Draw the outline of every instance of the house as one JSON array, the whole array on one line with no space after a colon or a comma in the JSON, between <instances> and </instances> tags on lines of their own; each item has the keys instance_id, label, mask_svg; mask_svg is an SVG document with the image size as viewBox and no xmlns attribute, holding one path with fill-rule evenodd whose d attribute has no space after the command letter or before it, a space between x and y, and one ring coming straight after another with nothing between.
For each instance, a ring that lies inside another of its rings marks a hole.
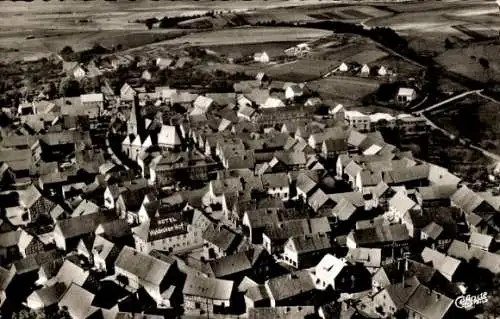
<instances>
[{"instance_id":1,"label":"house","mask_svg":"<svg viewBox=\"0 0 500 319\"><path fill-rule=\"evenodd\" d=\"M285 95L286 99L291 100L292 100L303 95L304 93L303 88L297 84L293 84L293 85L288 86L285 91Z\"/></svg>"},{"instance_id":2,"label":"house","mask_svg":"<svg viewBox=\"0 0 500 319\"><path fill-rule=\"evenodd\" d=\"M158 132L157 138L157 142L159 147L165 149L175 149L179 148L181 144L181 140L177 132L177 130L175 126L167 125L162 125L160 132Z\"/></svg>"},{"instance_id":3,"label":"house","mask_svg":"<svg viewBox=\"0 0 500 319\"><path fill-rule=\"evenodd\" d=\"M401 104L405 104L413 101L417 98L417 94L414 88L399 88L396 98L397 102Z\"/></svg>"},{"instance_id":4,"label":"house","mask_svg":"<svg viewBox=\"0 0 500 319\"><path fill-rule=\"evenodd\" d=\"M172 252L193 249L202 245L202 232L206 229L198 229L192 224L200 218L202 213L196 210L191 212L189 211L179 211L179 206L175 205L170 206L163 204L159 201L153 201L142 206L139 212L139 219L142 223L133 229L134 239L136 247L139 251L147 253L153 249ZM147 217L142 217L144 213Z\"/></svg>"},{"instance_id":5,"label":"house","mask_svg":"<svg viewBox=\"0 0 500 319\"><path fill-rule=\"evenodd\" d=\"M36 238L29 234L25 231L21 229L0 233L0 260L4 265L8 263L18 259L25 258L30 255L35 254L42 250L43 244Z\"/></svg>"},{"instance_id":6,"label":"house","mask_svg":"<svg viewBox=\"0 0 500 319\"><path fill-rule=\"evenodd\" d=\"M40 310L57 304L61 299L64 295L68 287L63 283L56 283L56 284L33 291L27 298L26 303L28 308L35 310Z\"/></svg>"},{"instance_id":7,"label":"house","mask_svg":"<svg viewBox=\"0 0 500 319\"><path fill-rule=\"evenodd\" d=\"M493 237L489 235L476 232L472 232L470 235L468 243L472 246L470 247L475 247L481 249L485 251L489 251L493 241Z\"/></svg>"},{"instance_id":8,"label":"house","mask_svg":"<svg viewBox=\"0 0 500 319\"><path fill-rule=\"evenodd\" d=\"M162 70L171 66L173 62L173 59L167 58L158 57L155 62L156 63L156 67L157 65L161 71Z\"/></svg>"},{"instance_id":9,"label":"house","mask_svg":"<svg viewBox=\"0 0 500 319\"><path fill-rule=\"evenodd\" d=\"M373 296L373 305L377 313L384 317L388 316L392 316L398 311L405 308L408 301L418 288L420 284L416 277L412 277L407 279L403 282L393 284L386 287L382 290Z\"/></svg>"},{"instance_id":10,"label":"house","mask_svg":"<svg viewBox=\"0 0 500 319\"><path fill-rule=\"evenodd\" d=\"M247 311L251 311L252 308L261 307L270 307L270 301L268 293L265 285L261 284L256 284L255 286L251 286L245 291L244 298ZM268 308L271 309L276 309L274 308Z\"/></svg>"},{"instance_id":11,"label":"house","mask_svg":"<svg viewBox=\"0 0 500 319\"><path fill-rule=\"evenodd\" d=\"M411 238L406 226L401 224L393 224L391 225L383 225L351 231L347 237L347 247L350 248L365 247L369 248L398 247L407 245Z\"/></svg>"},{"instance_id":12,"label":"house","mask_svg":"<svg viewBox=\"0 0 500 319\"><path fill-rule=\"evenodd\" d=\"M72 318L86 318L95 310L92 305L95 295L74 283L69 286L69 287L61 298L58 303L59 309L66 309L69 313Z\"/></svg>"},{"instance_id":13,"label":"house","mask_svg":"<svg viewBox=\"0 0 500 319\"><path fill-rule=\"evenodd\" d=\"M423 207L450 206L451 204L451 196L455 193L457 189L456 185L450 184L452 185L441 185L421 187L417 188L416 198L419 205Z\"/></svg>"},{"instance_id":14,"label":"house","mask_svg":"<svg viewBox=\"0 0 500 319\"><path fill-rule=\"evenodd\" d=\"M84 94L80 95L80 97L81 103L84 108L98 108L101 112L104 108L104 97L102 93L92 93L90 94Z\"/></svg>"},{"instance_id":15,"label":"house","mask_svg":"<svg viewBox=\"0 0 500 319\"><path fill-rule=\"evenodd\" d=\"M265 319L269 318L278 319L285 319L306 318L310 317L312 318L315 314L315 306L296 306L270 307L266 307L256 306L258 307L248 309L248 319Z\"/></svg>"},{"instance_id":16,"label":"house","mask_svg":"<svg viewBox=\"0 0 500 319\"><path fill-rule=\"evenodd\" d=\"M389 204L389 210L386 214L388 220L392 222L394 221L397 222L402 220L404 216L412 210L421 210L421 207L411 199L403 192L397 192L389 201L388 206Z\"/></svg>"},{"instance_id":17,"label":"house","mask_svg":"<svg viewBox=\"0 0 500 319\"><path fill-rule=\"evenodd\" d=\"M315 283L316 289L323 290L327 289L329 287L336 289L336 280L339 275L342 271L346 265L345 260L337 258L331 254L326 254L316 266L314 269L315 271Z\"/></svg>"},{"instance_id":18,"label":"house","mask_svg":"<svg viewBox=\"0 0 500 319\"><path fill-rule=\"evenodd\" d=\"M307 270L302 270L298 271L295 271L291 273L272 278L264 282L269 298L271 307L304 305L307 305L308 296L312 296L314 294L315 286L311 273Z\"/></svg>"},{"instance_id":19,"label":"house","mask_svg":"<svg viewBox=\"0 0 500 319\"><path fill-rule=\"evenodd\" d=\"M192 152L168 153L154 157L149 166L149 172L150 176L149 180L161 186L167 185L176 179L183 178L195 181L204 181L208 180L209 173L213 172L217 166L216 162L210 158L196 151L190 151Z\"/></svg>"},{"instance_id":20,"label":"house","mask_svg":"<svg viewBox=\"0 0 500 319\"><path fill-rule=\"evenodd\" d=\"M253 108L247 105L244 105L239 107L237 114L238 117L244 119L248 121L252 121L253 120L255 115L256 115L256 110Z\"/></svg>"},{"instance_id":21,"label":"house","mask_svg":"<svg viewBox=\"0 0 500 319\"><path fill-rule=\"evenodd\" d=\"M343 72L345 72L349 71L350 68L349 67L345 62L343 62L339 65L338 70L338 71Z\"/></svg>"},{"instance_id":22,"label":"house","mask_svg":"<svg viewBox=\"0 0 500 319\"><path fill-rule=\"evenodd\" d=\"M167 308L171 307L169 299L164 293L170 288L168 275L172 265L164 261L149 255L140 252L132 248L125 246L118 256L115 262L115 270L117 280L123 282L130 290L135 291L142 287L157 304L158 308Z\"/></svg>"},{"instance_id":23,"label":"house","mask_svg":"<svg viewBox=\"0 0 500 319\"><path fill-rule=\"evenodd\" d=\"M324 233L317 233L313 234L307 234L290 237L284 246L283 258L285 262L295 268L305 268L317 264L324 254L330 251L332 247L329 236Z\"/></svg>"},{"instance_id":24,"label":"house","mask_svg":"<svg viewBox=\"0 0 500 319\"><path fill-rule=\"evenodd\" d=\"M313 194L318 184L318 180L315 175L310 174L306 171L298 174L295 184L297 195L298 198L302 198L305 201Z\"/></svg>"},{"instance_id":25,"label":"house","mask_svg":"<svg viewBox=\"0 0 500 319\"><path fill-rule=\"evenodd\" d=\"M237 247L241 241L241 237L227 228L222 226L217 225L209 227L204 231L202 236L204 244L203 247L203 253L206 259L214 259L229 255L236 251Z\"/></svg>"},{"instance_id":26,"label":"house","mask_svg":"<svg viewBox=\"0 0 500 319\"><path fill-rule=\"evenodd\" d=\"M445 317L449 309L453 306L454 300L444 295L421 284L417 288L412 295L407 301L405 307L408 313L409 318L436 319L441 319Z\"/></svg>"},{"instance_id":27,"label":"house","mask_svg":"<svg viewBox=\"0 0 500 319\"><path fill-rule=\"evenodd\" d=\"M137 95L137 91L133 88L127 83L124 83L120 89L120 97L125 100L133 100L136 95Z\"/></svg>"},{"instance_id":28,"label":"house","mask_svg":"<svg viewBox=\"0 0 500 319\"><path fill-rule=\"evenodd\" d=\"M40 192L34 185L30 185L25 189L17 191L18 197L18 204L15 206L5 208L5 216L9 222L16 226L25 226L37 220L40 216L44 215L55 207L56 204L43 196Z\"/></svg>"},{"instance_id":29,"label":"house","mask_svg":"<svg viewBox=\"0 0 500 319\"><path fill-rule=\"evenodd\" d=\"M15 271L13 266L12 268L12 266L8 268L0 267L0 307L4 303L7 297L6 292L6 291L13 279L15 275Z\"/></svg>"},{"instance_id":30,"label":"house","mask_svg":"<svg viewBox=\"0 0 500 319\"><path fill-rule=\"evenodd\" d=\"M470 246L466 243L458 240L453 240L447 251L447 255L456 258L469 262L472 260L479 260L478 267L481 268L486 269L495 274L500 273L500 255L498 254L489 252L479 248Z\"/></svg>"},{"instance_id":31,"label":"house","mask_svg":"<svg viewBox=\"0 0 500 319\"><path fill-rule=\"evenodd\" d=\"M110 220L111 218L101 213L95 213L67 219L62 219L57 221L54 230L54 242L59 249L66 250L70 250L76 247L81 238L92 236L97 227L102 223Z\"/></svg>"},{"instance_id":32,"label":"house","mask_svg":"<svg viewBox=\"0 0 500 319\"><path fill-rule=\"evenodd\" d=\"M261 108L266 109L277 108L281 107L285 107L285 105L281 99L274 97L268 97L262 105L261 103Z\"/></svg>"},{"instance_id":33,"label":"house","mask_svg":"<svg viewBox=\"0 0 500 319\"><path fill-rule=\"evenodd\" d=\"M281 253L283 251L286 241L293 236L321 233L325 234L330 232L331 230L327 217L319 217L315 218L306 218L278 220L274 220L270 223L264 225L264 229L262 235L262 242L265 249L271 254Z\"/></svg>"},{"instance_id":34,"label":"house","mask_svg":"<svg viewBox=\"0 0 500 319\"><path fill-rule=\"evenodd\" d=\"M205 114L210 108L214 103L214 100L208 97L199 95L194 102L193 107L195 108L191 111L190 115L196 115Z\"/></svg>"},{"instance_id":35,"label":"house","mask_svg":"<svg viewBox=\"0 0 500 319\"><path fill-rule=\"evenodd\" d=\"M363 64L363 65L360 71L361 76L362 76L366 77L370 75L370 71L371 71L370 67L366 64Z\"/></svg>"},{"instance_id":36,"label":"house","mask_svg":"<svg viewBox=\"0 0 500 319\"><path fill-rule=\"evenodd\" d=\"M347 154L348 150L347 140L343 139L336 139L330 138L332 139L325 139L322 144L321 148L321 152L324 158L329 159L333 159L342 154Z\"/></svg>"},{"instance_id":37,"label":"house","mask_svg":"<svg viewBox=\"0 0 500 319\"><path fill-rule=\"evenodd\" d=\"M377 70L377 74L380 76L386 76L388 74L388 70L383 66L379 66L381 67Z\"/></svg>"},{"instance_id":38,"label":"house","mask_svg":"<svg viewBox=\"0 0 500 319\"><path fill-rule=\"evenodd\" d=\"M192 274L188 274L186 278L182 292L186 309L191 309L202 310L211 313L218 313L223 312L231 306L231 298L235 282L227 280L204 277Z\"/></svg>"},{"instance_id":39,"label":"house","mask_svg":"<svg viewBox=\"0 0 500 319\"><path fill-rule=\"evenodd\" d=\"M364 131L370 131L371 127L371 125L370 116L362 113L358 111L345 111L344 114L346 124L353 128L357 130Z\"/></svg>"},{"instance_id":40,"label":"house","mask_svg":"<svg viewBox=\"0 0 500 319\"><path fill-rule=\"evenodd\" d=\"M378 248L365 248L359 247L361 248L353 248L349 249L347 254L345 258L349 263L355 264L359 263L368 269L371 270L379 268L382 266L382 250Z\"/></svg>"},{"instance_id":41,"label":"house","mask_svg":"<svg viewBox=\"0 0 500 319\"><path fill-rule=\"evenodd\" d=\"M93 263L96 270L103 272L107 272L114 268L114 264L120 252L120 250L117 245L105 238L99 235L97 235L94 240L91 251L92 255L91 259Z\"/></svg>"},{"instance_id":42,"label":"house","mask_svg":"<svg viewBox=\"0 0 500 319\"><path fill-rule=\"evenodd\" d=\"M458 260L450 256L448 256L431 248L425 247L421 254L422 259L424 263L431 263L432 267L441 273L447 279L452 282L454 281L454 275L459 267L461 262Z\"/></svg>"},{"instance_id":43,"label":"house","mask_svg":"<svg viewBox=\"0 0 500 319\"><path fill-rule=\"evenodd\" d=\"M77 62L63 62L63 69L64 71L68 76L73 77L77 80L80 80L84 78L87 74L87 72L82 65Z\"/></svg>"},{"instance_id":44,"label":"house","mask_svg":"<svg viewBox=\"0 0 500 319\"><path fill-rule=\"evenodd\" d=\"M277 197L284 200L288 200L290 195L290 191L288 175L285 173L276 173L272 174L265 174L261 176L262 180L262 184L265 191L266 190L269 195L273 197Z\"/></svg>"},{"instance_id":45,"label":"house","mask_svg":"<svg viewBox=\"0 0 500 319\"><path fill-rule=\"evenodd\" d=\"M329 109L328 114L330 115L336 120L344 122L345 118L345 111L346 111L343 105L342 104L338 104L334 107Z\"/></svg>"},{"instance_id":46,"label":"house","mask_svg":"<svg viewBox=\"0 0 500 319\"><path fill-rule=\"evenodd\" d=\"M267 63L271 60L270 59L269 55L265 52L257 52L259 53L255 53L253 57L254 61L262 63Z\"/></svg>"},{"instance_id":47,"label":"house","mask_svg":"<svg viewBox=\"0 0 500 319\"><path fill-rule=\"evenodd\" d=\"M150 81L152 79L152 75L150 71L146 70L141 74L141 79L142 79L146 81Z\"/></svg>"}]
</instances>

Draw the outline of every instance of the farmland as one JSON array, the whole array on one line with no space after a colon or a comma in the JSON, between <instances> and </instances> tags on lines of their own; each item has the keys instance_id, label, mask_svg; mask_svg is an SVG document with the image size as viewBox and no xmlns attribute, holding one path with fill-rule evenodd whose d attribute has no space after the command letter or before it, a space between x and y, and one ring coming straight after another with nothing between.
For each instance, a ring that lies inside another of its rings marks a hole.
<instances>
[{"instance_id":1,"label":"farmland","mask_svg":"<svg viewBox=\"0 0 500 319\"><path fill-rule=\"evenodd\" d=\"M380 83L375 80L363 78L347 77L341 77L335 76L314 81L308 84L311 89L319 93L322 98L327 99L333 99L338 103L342 103L347 106L357 106L362 98L372 93L378 89Z\"/></svg>"},{"instance_id":2,"label":"farmland","mask_svg":"<svg viewBox=\"0 0 500 319\"><path fill-rule=\"evenodd\" d=\"M200 46L221 45L230 45L235 44L235 38L238 44L277 42L283 41L287 42L292 41L307 41L331 34L332 32L323 30L302 28L296 28L280 27L276 28L270 27L247 27L245 28L238 28L192 33L178 38L157 43L157 45L172 45L187 44Z\"/></svg>"}]
</instances>

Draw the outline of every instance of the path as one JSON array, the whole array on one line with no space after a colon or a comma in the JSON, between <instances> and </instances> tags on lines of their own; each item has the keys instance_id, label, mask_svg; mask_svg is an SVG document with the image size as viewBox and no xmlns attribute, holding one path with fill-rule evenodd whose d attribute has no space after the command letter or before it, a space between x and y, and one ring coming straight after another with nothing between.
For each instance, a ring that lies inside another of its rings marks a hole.
<instances>
[{"instance_id":1,"label":"path","mask_svg":"<svg viewBox=\"0 0 500 319\"><path fill-rule=\"evenodd\" d=\"M455 100L460 99L469 95L476 94L478 94L482 92L482 90L475 90L471 91L468 91L450 98L430 106L426 108L416 112L413 114L420 115L426 112L430 111L447 104Z\"/></svg>"}]
</instances>

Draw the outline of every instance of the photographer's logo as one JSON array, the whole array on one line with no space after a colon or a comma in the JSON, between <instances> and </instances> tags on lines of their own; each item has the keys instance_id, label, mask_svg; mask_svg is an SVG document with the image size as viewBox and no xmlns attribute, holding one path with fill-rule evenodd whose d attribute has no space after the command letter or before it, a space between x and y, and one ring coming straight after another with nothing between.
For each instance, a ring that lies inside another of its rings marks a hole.
<instances>
[{"instance_id":1,"label":"photographer's logo","mask_svg":"<svg viewBox=\"0 0 500 319\"><path fill-rule=\"evenodd\" d=\"M466 295L458 297L455 301L455 305L457 308L466 309L468 310L473 308L478 305L483 304L488 302L488 297L487 292L483 292L483 293L474 296L470 295Z\"/></svg>"}]
</instances>

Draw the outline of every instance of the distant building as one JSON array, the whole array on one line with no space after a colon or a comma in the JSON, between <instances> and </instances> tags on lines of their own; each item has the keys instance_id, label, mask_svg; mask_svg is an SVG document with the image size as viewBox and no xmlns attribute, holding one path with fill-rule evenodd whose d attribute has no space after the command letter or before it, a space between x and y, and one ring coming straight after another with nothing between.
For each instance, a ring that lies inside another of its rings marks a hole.
<instances>
[{"instance_id":1,"label":"distant building","mask_svg":"<svg viewBox=\"0 0 500 319\"><path fill-rule=\"evenodd\" d=\"M271 60L266 52L262 52L260 53L255 53L253 57L254 59L254 61L262 63L267 63Z\"/></svg>"},{"instance_id":2,"label":"distant building","mask_svg":"<svg viewBox=\"0 0 500 319\"><path fill-rule=\"evenodd\" d=\"M397 102L401 104L405 104L410 102L416 99L417 98L417 94L414 88L400 88L398 91L396 98Z\"/></svg>"}]
</instances>

